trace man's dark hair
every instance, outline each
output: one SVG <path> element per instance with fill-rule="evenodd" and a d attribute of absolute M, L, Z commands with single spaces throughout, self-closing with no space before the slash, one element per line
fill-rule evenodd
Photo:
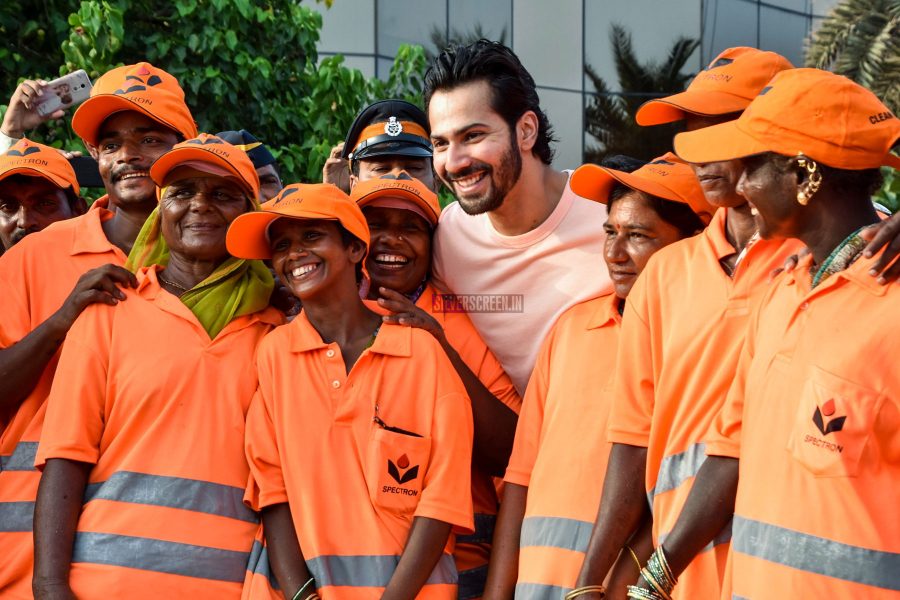
<path fill-rule="evenodd" d="M 437 91 L 454 89 L 459 86 L 478 81 L 485 81 L 491 88 L 491 108 L 504 119 L 512 132 L 521 116 L 528 111 L 534 112 L 538 119 L 538 136 L 532 151 L 544 164 L 551 164 L 554 154 L 551 143 L 556 141 L 547 116 L 541 109 L 534 80 L 511 49 L 500 43 L 482 39 L 467 45 L 454 45 L 447 48 L 433 60 L 425 76 L 425 107 L 427 112 L 432 95 Z"/>

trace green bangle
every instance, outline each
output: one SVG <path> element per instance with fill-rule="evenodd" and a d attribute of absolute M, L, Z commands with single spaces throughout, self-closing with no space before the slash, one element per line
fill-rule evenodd
<path fill-rule="evenodd" d="M 293 595 L 292 600 L 300 600 L 304 591 L 316 580 L 312 577 L 305 583 L 304 583 L 302 587 Z"/>

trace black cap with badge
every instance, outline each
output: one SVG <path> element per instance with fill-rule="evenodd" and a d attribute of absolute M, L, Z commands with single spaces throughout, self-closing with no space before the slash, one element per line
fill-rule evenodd
<path fill-rule="evenodd" d="M 225 131 L 217 133 L 215 136 L 244 151 L 250 159 L 255 169 L 259 169 L 265 166 L 276 163 L 276 160 L 266 146 L 251 134 L 247 131 L 242 129 L 238 131 Z"/>
<path fill-rule="evenodd" d="M 376 102 L 366 107 L 358 114 L 349 131 L 345 141 L 342 157 L 351 161 L 386 155 L 432 157 L 433 149 L 430 140 L 427 116 L 420 108 L 404 100 L 393 99 Z"/>

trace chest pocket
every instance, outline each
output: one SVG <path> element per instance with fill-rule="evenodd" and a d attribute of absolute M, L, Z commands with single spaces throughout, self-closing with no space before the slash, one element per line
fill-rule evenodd
<path fill-rule="evenodd" d="M 788 444 L 788 449 L 794 458 L 814 475 L 820 477 L 851 477 L 857 474 L 861 456 L 873 432 L 874 423 L 885 398 L 877 392 L 829 373 L 817 367 L 813 367 L 803 389 Z"/>
<path fill-rule="evenodd" d="M 371 500 L 377 506 L 394 512 L 406 514 L 414 512 L 423 488 L 423 480 L 430 460 L 431 439 L 420 436 L 412 432 L 400 433 L 383 428 L 373 423 L 367 454 L 367 482 Z"/>

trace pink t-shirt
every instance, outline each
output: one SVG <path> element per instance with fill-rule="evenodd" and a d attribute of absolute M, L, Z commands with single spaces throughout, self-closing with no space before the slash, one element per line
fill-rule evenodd
<path fill-rule="evenodd" d="M 505 236 L 496 231 L 487 214 L 467 215 L 455 201 L 442 212 L 434 239 L 433 262 L 434 279 L 439 288 L 451 291 L 458 298 L 444 302 L 446 310 L 466 309 L 476 329 L 499 360 L 519 392 L 523 394 L 535 363 L 541 343 L 559 316 L 571 306 L 610 291 L 612 286 L 603 256 L 605 237 L 603 226 L 607 218 L 606 206 L 577 196 L 567 184 L 558 205 L 548 218 L 534 230 L 518 236 Z"/>

